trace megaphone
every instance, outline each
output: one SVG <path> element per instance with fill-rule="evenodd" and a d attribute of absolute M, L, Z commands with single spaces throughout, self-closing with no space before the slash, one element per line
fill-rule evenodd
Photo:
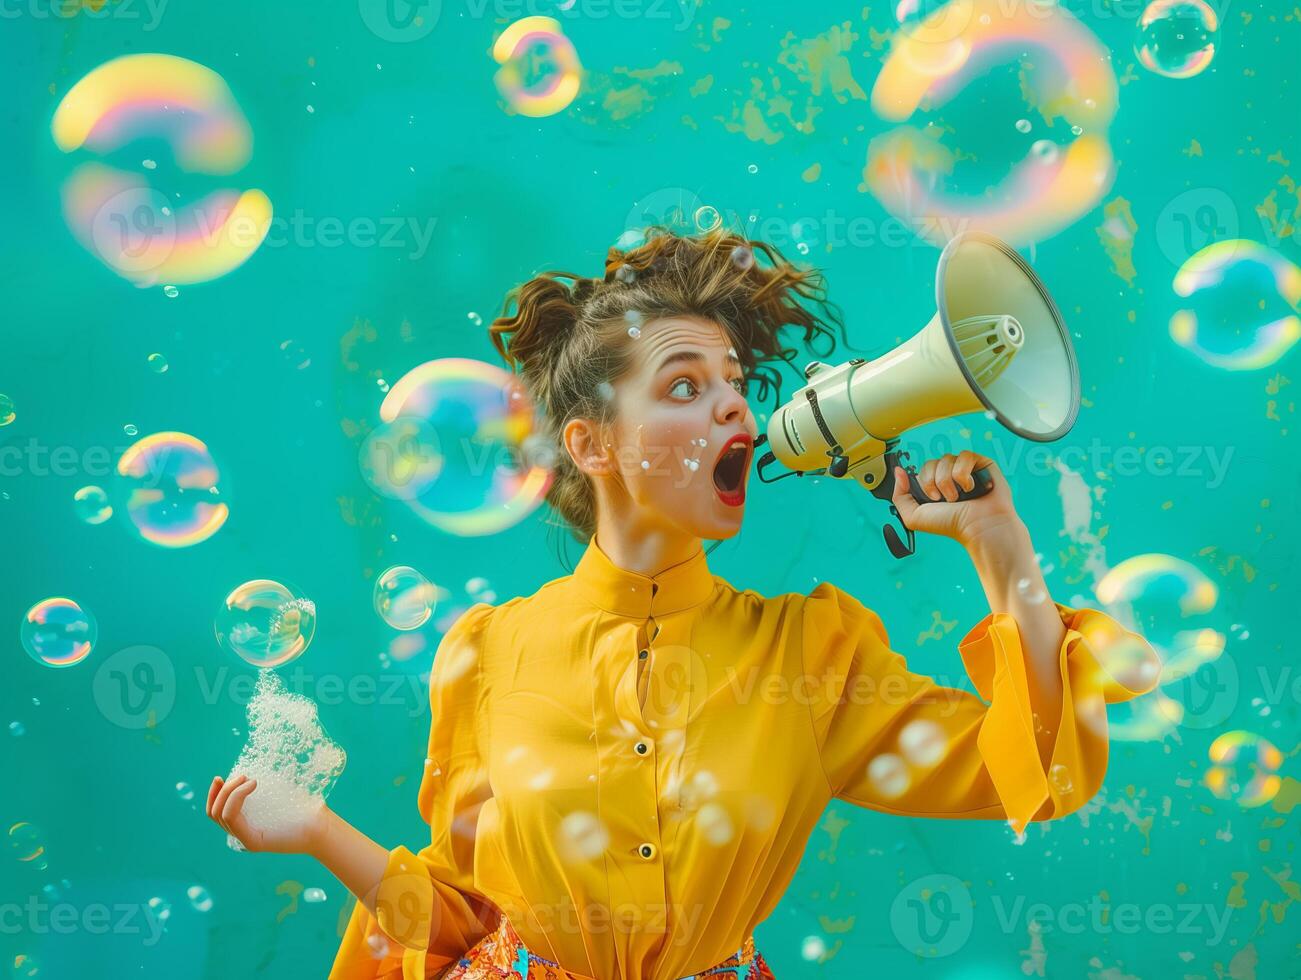
<path fill-rule="evenodd" d="M 857 481 L 882 500 L 893 499 L 895 465 L 909 473 L 909 490 L 919 505 L 944 499 L 923 493 L 897 444 L 902 433 L 932 421 L 972 412 L 985 412 L 1019 437 L 1041 442 L 1058 440 L 1072 428 L 1078 414 L 1080 395 L 1078 366 L 1065 324 L 1047 289 L 1026 262 L 1007 244 L 987 234 L 971 232 L 954 237 L 941 252 L 936 279 L 936 314 L 926 326 L 892 351 L 870 361 L 857 357 L 833 367 L 813 360 L 804 369 L 806 384 L 774 413 L 755 447 L 767 443 L 770 448 L 758 462 L 759 479 L 769 482 L 791 475 L 822 474 Z M 914 532 L 905 526 L 907 545 L 888 522 L 883 533 L 891 553 L 899 559 L 914 552 Z M 960 501 L 985 495 L 992 487 L 987 467 L 973 472 L 973 490 L 960 490 Z M 791 471 L 769 480 L 763 469 L 777 460 Z"/>

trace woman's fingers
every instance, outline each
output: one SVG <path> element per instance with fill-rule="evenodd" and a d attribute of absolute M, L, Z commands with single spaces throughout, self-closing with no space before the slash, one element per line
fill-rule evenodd
<path fill-rule="evenodd" d="M 209 818 L 214 819 L 214 802 L 223 782 L 222 776 L 216 776 L 210 786 L 207 797 L 205 809 L 206 813 Z"/>
<path fill-rule="evenodd" d="M 222 822 L 230 829 L 235 819 L 239 817 L 244 801 L 256 787 L 256 780 L 247 780 L 231 792 L 222 809 Z"/>
<path fill-rule="evenodd" d="M 940 494 L 945 501 L 952 502 L 956 500 L 958 492 L 952 480 L 952 473 L 954 458 L 951 454 L 946 454 L 937 460 L 935 479 L 935 483 Z"/>
<path fill-rule="evenodd" d="M 212 811 L 216 821 L 224 826 L 223 809 L 232 791 L 246 781 L 246 776 L 240 774 L 223 784 L 213 802 Z"/>

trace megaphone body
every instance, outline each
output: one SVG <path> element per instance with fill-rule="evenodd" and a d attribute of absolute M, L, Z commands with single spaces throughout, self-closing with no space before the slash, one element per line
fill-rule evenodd
<path fill-rule="evenodd" d="M 1080 388 L 1077 362 L 1064 322 L 1046 289 L 1030 267 L 1005 243 L 982 233 L 968 233 L 951 240 L 940 257 L 936 283 L 937 313 L 925 327 L 893 350 L 871 361 L 856 357 L 833 367 L 813 360 L 805 367 L 806 384 L 771 416 L 764 439 L 770 448 L 758 465 L 762 480 L 764 466 L 776 460 L 796 474 L 821 472 L 860 483 L 881 499 L 893 499 L 895 464 L 910 473 L 910 491 L 919 503 L 935 502 L 911 478 L 914 470 L 901 462 L 908 455 L 894 448 L 904 432 L 937 420 L 977 411 L 984 411 L 1017 435 L 1037 441 L 1057 440 L 1072 427 L 1078 412 Z M 974 472 L 975 488 L 961 491 L 959 500 L 981 496 L 990 489 L 989 474 L 983 469 Z M 912 531 L 908 530 L 908 548 L 902 547 L 892 526 L 886 526 L 886 541 L 898 558 L 912 552 Z"/>

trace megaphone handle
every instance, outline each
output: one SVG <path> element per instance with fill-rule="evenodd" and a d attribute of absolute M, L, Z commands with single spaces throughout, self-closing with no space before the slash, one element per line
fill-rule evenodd
<path fill-rule="evenodd" d="M 983 496 L 992 490 L 993 479 L 986 466 L 972 472 L 974 487 L 970 491 L 960 487 L 957 501 L 973 499 Z M 943 496 L 931 497 L 924 492 L 915 478 L 916 474 L 911 467 L 904 467 L 909 476 L 909 489 L 915 501 L 919 504 L 938 502 L 947 502 Z"/>

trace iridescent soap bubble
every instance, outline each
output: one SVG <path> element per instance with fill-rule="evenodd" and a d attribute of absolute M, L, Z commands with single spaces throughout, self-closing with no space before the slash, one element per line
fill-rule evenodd
<path fill-rule="evenodd" d="M 380 418 L 388 424 L 403 419 L 421 420 L 428 426 L 420 451 L 437 451 L 439 461 L 418 467 L 419 486 L 402 498 L 424 520 L 446 532 L 462 536 L 495 534 L 521 521 L 541 505 L 552 482 L 556 451 L 539 430 L 537 414 L 518 376 L 493 365 L 471 359 L 449 358 L 425 362 L 396 381 L 380 406 Z"/>
<path fill-rule="evenodd" d="M 1205 0 L 1152 0 L 1137 23 L 1134 50 L 1140 62 L 1152 72 L 1171 78 L 1187 78 L 1198 74 L 1209 66 L 1215 55 L 1219 29 L 1218 14 Z"/>
<path fill-rule="evenodd" d="M 706 205 L 697 209 L 694 215 L 694 220 L 697 230 L 703 233 L 711 232 L 722 224 L 722 217 L 719 211 L 713 206 Z"/>
<path fill-rule="evenodd" d="M 211 910 L 213 906 L 213 902 L 209 893 L 203 886 L 197 885 L 191 885 L 187 890 L 187 896 L 192 907 L 199 912 L 207 912 Z"/>
<path fill-rule="evenodd" d="M 12 399 L 6 394 L 0 393 L 0 426 L 4 426 L 13 422 L 16 417 L 15 405 Z"/>
<path fill-rule="evenodd" d="M 23 647 L 34 660 L 44 665 L 58 668 L 71 666 L 84 660 L 90 653 L 97 639 L 97 625 L 94 618 L 73 600 L 65 597 L 52 597 L 33 605 L 24 616 L 20 633 Z"/>
<path fill-rule="evenodd" d="M 258 579 L 242 583 L 227 596 L 219 609 L 214 625 L 217 640 L 221 646 L 252 665 L 261 668 L 275 668 L 293 660 L 304 652 L 313 638 L 316 618 L 314 603 L 286 585 L 268 579 Z"/>
<path fill-rule="evenodd" d="M 147 359 L 147 364 L 152 372 L 160 374 L 167 371 L 169 366 L 165 356 L 159 353 L 151 353 Z"/>
<path fill-rule="evenodd" d="M 1181 298 L 1199 297 L 1196 310 L 1191 305 L 1174 313 L 1169 324 L 1171 338 L 1211 366 L 1231 370 L 1250 370 L 1268 367 L 1284 356 L 1301 337 L 1301 268 L 1276 251 L 1247 239 L 1229 239 L 1209 245 L 1191 256 L 1177 272 L 1172 287 Z"/>
<path fill-rule="evenodd" d="M 221 500 L 217 485 L 219 473 L 206 445 L 195 437 L 180 432 L 166 431 L 143 437 L 124 452 L 117 465 L 118 483 L 115 489 L 131 523 L 143 539 L 160 546 L 172 548 L 191 546 L 209 538 L 224 524 L 228 516 L 228 507 Z"/>
<path fill-rule="evenodd" d="M 374 606 L 376 611 L 386 623 L 398 630 L 414 630 L 425 624 L 433 613 L 437 597 L 436 589 L 420 572 L 410 566 L 400 565 L 391 567 L 384 571 L 376 581 L 374 591 Z"/>
<path fill-rule="evenodd" d="M 1283 758 L 1281 752 L 1268 740 L 1249 732 L 1240 730 L 1228 732 L 1218 737 L 1209 748 L 1208 755 L 1211 764 L 1204 776 L 1204 783 L 1217 797 L 1234 801 L 1244 808 L 1260 807 L 1275 798 L 1283 782 L 1278 774 Z"/>
<path fill-rule="evenodd" d="M 411 500 L 430 490 L 442 470 L 443 462 L 439 439 L 432 425 L 418 417 L 399 417 L 390 422 L 381 423 L 364 440 L 359 453 L 359 465 L 363 478 L 377 493 L 390 498 Z"/>
<path fill-rule="evenodd" d="M 38 978 L 42 975 L 40 961 L 33 955 L 26 953 L 20 953 L 15 955 L 12 961 L 12 977 L 16 980 L 32 980 L 32 978 Z"/>
<path fill-rule="evenodd" d="M 93 525 L 101 524 L 110 518 L 113 512 L 112 508 L 108 501 L 108 495 L 101 487 L 90 485 L 77 490 L 74 496 L 74 504 L 77 515 L 83 522 Z"/>
<path fill-rule="evenodd" d="M 579 92 L 583 70 L 573 43 L 564 35 L 561 23 L 547 16 L 529 16 L 511 23 L 493 43 L 492 57 L 501 66 L 493 77 L 499 92 L 515 111 L 530 117 L 548 116 L 565 109 Z"/>
<path fill-rule="evenodd" d="M 11 825 L 8 832 L 8 837 L 11 853 L 21 863 L 43 869 L 46 865 L 43 830 L 27 821 L 18 821 Z"/>

